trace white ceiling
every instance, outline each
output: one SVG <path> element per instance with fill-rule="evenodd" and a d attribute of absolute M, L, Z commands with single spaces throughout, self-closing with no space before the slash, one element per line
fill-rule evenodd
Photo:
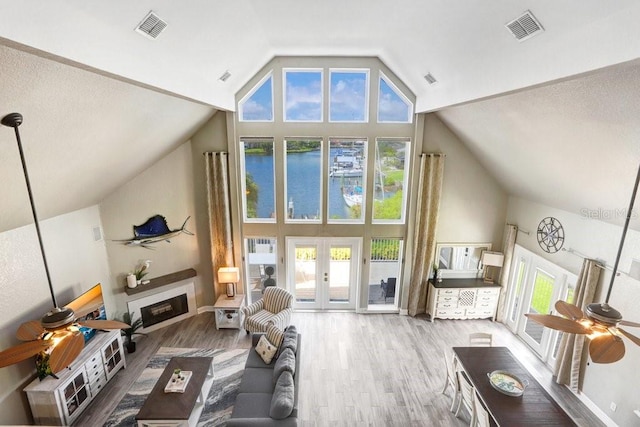
<path fill-rule="evenodd" d="M 437 111 L 511 194 L 572 211 L 588 207 L 626 206 L 638 156 L 639 65 L 634 61 L 640 54 L 640 2 L 629 0 L 606 2 L 599 0 L 536 1 L 508 0 L 364 0 L 311 2 L 302 0 L 239 0 L 224 3 L 211 0 L 155 1 L 112 0 L 107 2 L 24 0 L 19 3 L 0 0 L 0 4 L 0 116 L 17 110 L 26 116 L 21 130 L 40 214 L 47 217 L 94 204 L 185 140 L 218 109 L 234 110 L 234 95 L 271 57 L 285 55 L 379 56 L 417 95 L 417 112 Z M 0 231 L 28 223 L 28 204 L 11 129 L 0 128 L 0 195 L 3 201 Z M 503 25 L 528 10 L 532 11 L 546 31 L 524 42 L 517 42 Z M 151 9 L 169 24 L 157 40 L 149 40 L 132 30 Z M 422 77 L 430 71 L 439 81 L 430 87 Z M 217 79 L 228 69 L 232 77 L 224 83 Z"/>

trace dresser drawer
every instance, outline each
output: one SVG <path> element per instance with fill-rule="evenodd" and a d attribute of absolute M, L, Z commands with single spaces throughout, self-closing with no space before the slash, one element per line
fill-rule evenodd
<path fill-rule="evenodd" d="M 450 309 L 454 309 L 458 307 L 457 301 L 447 302 L 442 302 L 438 301 L 438 302 L 435 309 L 440 310 L 444 309 L 445 310 Z"/>
<path fill-rule="evenodd" d="M 460 289 L 438 289 L 437 292 L 437 296 L 438 298 L 446 296 L 454 296 L 454 297 L 459 295 Z"/>
<path fill-rule="evenodd" d="M 466 310 L 466 314 L 468 318 L 480 318 L 493 317 L 494 315 L 494 311 L 496 310 L 490 309 L 484 309 L 479 308 L 475 309 L 470 309 Z"/>
<path fill-rule="evenodd" d="M 438 308 L 436 311 L 436 317 L 440 318 L 451 319 L 456 319 L 463 318 L 465 315 L 465 311 L 467 310 L 461 309 L 442 309 Z"/>
<path fill-rule="evenodd" d="M 499 294 L 500 288 L 478 288 L 477 291 L 477 295 L 480 296 L 498 296 Z"/>
<path fill-rule="evenodd" d="M 458 296 L 451 296 L 443 295 L 439 295 L 437 299 L 437 302 L 438 304 L 443 303 L 457 303 L 458 299 Z"/>
<path fill-rule="evenodd" d="M 104 387 L 107 381 L 105 375 L 103 374 L 90 383 L 90 389 L 92 397 L 95 397 Z"/>
<path fill-rule="evenodd" d="M 478 296 L 476 300 L 476 305 L 481 304 L 496 304 L 498 300 L 498 295 L 488 296 L 484 295 L 486 296 Z"/>

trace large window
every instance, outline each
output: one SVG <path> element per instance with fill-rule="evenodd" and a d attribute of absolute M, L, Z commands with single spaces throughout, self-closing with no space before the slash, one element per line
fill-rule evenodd
<path fill-rule="evenodd" d="M 285 194 L 287 222 L 319 222 L 322 218 L 321 190 L 322 160 L 321 152 L 322 148 L 322 141 L 315 139 L 288 139 L 285 141 L 286 151 L 286 189 Z"/>
<path fill-rule="evenodd" d="M 250 138 L 241 139 L 240 148 L 244 177 L 242 184 L 244 199 L 244 217 L 246 221 L 258 220 L 270 222 L 275 222 L 275 204 L 274 157 L 273 153 L 274 143 L 272 139 Z"/>
<path fill-rule="evenodd" d="M 245 240 L 268 235 L 270 242 L 280 242 L 280 256 L 269 261 L 278 263 L 274 279 L 296 296 L 296 304 L 312 304 L 315 309 L 347 308 L 395 310 L 401 298 L 403 237 L 407 235 L 406 212 L 409 199 L 409 176 L 414 160 L 412 137 L 416 134 L 413 116 L 414 95 L 378 58 L 318 57 L 275 57 L 236 96 L 238 114 L 228 138 L 235 138 L 237 175 L 241 188 L 238 195 L 244 214 L 240 230 Z M 244 250 L 244 260 L 265 257 L 261 243 L 246 243 Z M 265 278 L 252 260 L 249 273 L 253 292 L 257 294 L 256 284 Z M 296 253 L 283 246 L 295 240 Z M 363 263 L 371 250 L 375 258 Z M 349 274 L 340 273 L 348 263 Z M 397 292 L 391 297 L 394 280 Z M 387 294 L 383 299 L 381 281 Z M 334 294 L 348 290 L 348 294 Z"/>

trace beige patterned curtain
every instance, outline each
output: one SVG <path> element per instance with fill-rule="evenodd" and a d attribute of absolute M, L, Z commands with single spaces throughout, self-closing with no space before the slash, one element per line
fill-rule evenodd
<path fill-rule="evenodd" d="M 499 282 L 502 288 L 499 299 L 496 317 L 496 320 L 502 322 L 504 318 L 505 300 L 508 290 L 510 270 L 515 247 L 518 229 L 517 225 L 506 224 L 505 228 L 502 249 L 503 247 L 504 260 Z"/>
<path fill-rule="evenodd" d="M 579 389 L 581 384 L 584 371 L 582 361 L 584 343 L 586 338 L 585 335 L 577 334 L 562 333 L 562 336 L 558 352 L 554 373 L 557 383 L 567 385 L 576 393 Z M 580 272 L 574 293 L 574 299 L 573 304 L 581 308 L 593 302 L 594 297 L 602 268 L 595 260 L 585 259 Z"/>
<path fill-rule="evenodd" d="M 228 160 L 228 153 L 219 153 L 205 152 L 207 193 L 208 199 L 208 211 L 211 247 L 211 259 L 213 270 L 213 276 L 216 289 L 214 289 L 216 296 L 224 292 L 217 282 L 217 272 L 220 267 L 234 266 L 230 200 L 229 189 Z"/>
<path fill-rule="evenodd" d="M 415 316 L 426 311 L 426 302 L 428 277 L 433 260 L 436 242 L 436 233 L 442 188 L 444 165 L 444 155 L 437 153 L 421 155 L 420 178 L 417 205 L 417 222 L 414 245 L 413 264 L 410 281 L 408 308 L 409 315 Z"/>

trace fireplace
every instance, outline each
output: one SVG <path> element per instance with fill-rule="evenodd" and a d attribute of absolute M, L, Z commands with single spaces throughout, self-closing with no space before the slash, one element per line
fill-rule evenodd
<path fill-rule="evenodd" d="M 195 291 L 193 282 L 189 282 L 165 291 L 156 293 L 131 301 L 127 303 L 129 312 L 133 313 L 133 318 L 142 318 L 143 326 L 140 330 L 142 332 L 149 332 L 166 326 L 196 314 L 197 310 L 195 300 Z"/>

